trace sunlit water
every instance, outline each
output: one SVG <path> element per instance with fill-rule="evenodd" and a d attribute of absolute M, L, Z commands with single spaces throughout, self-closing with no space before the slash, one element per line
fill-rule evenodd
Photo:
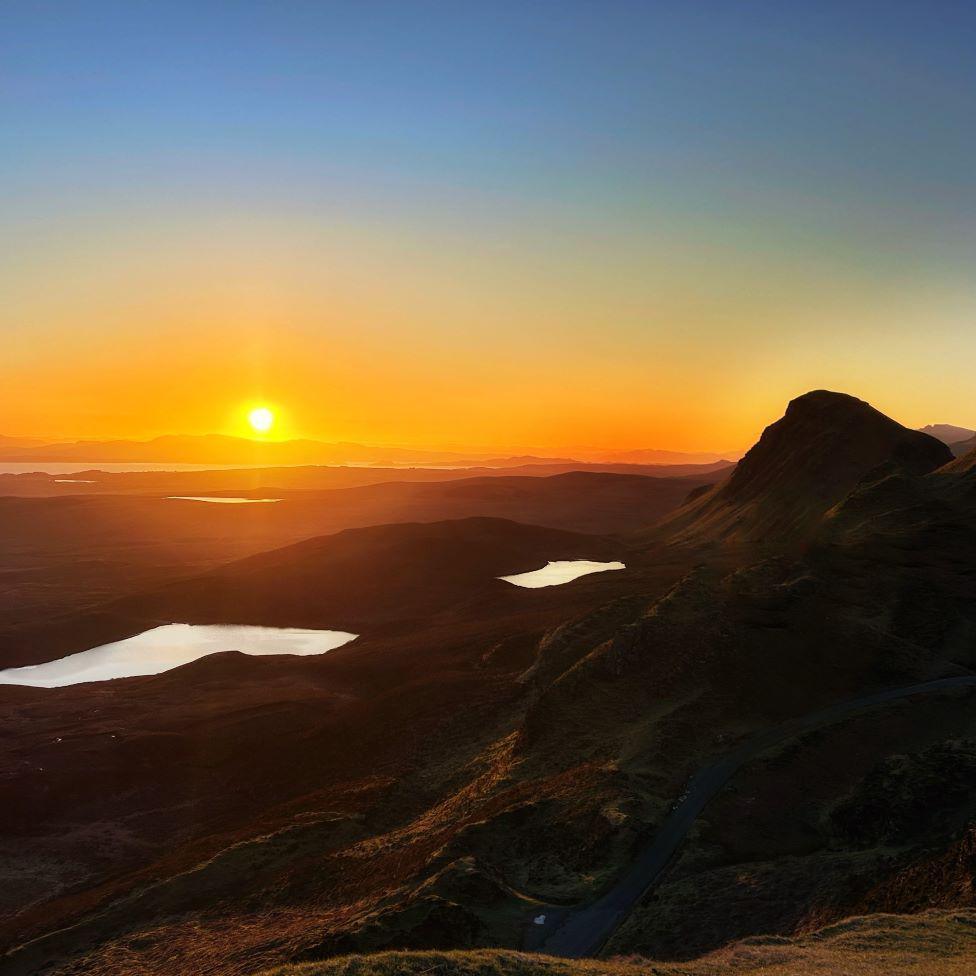
<path fill-rule="evenodd" d="M 168 500 L 174 500 L 223 504 L 259 504 L 281 502 L 282 498 L 253 498 L 240 496 L 168 496 Z"/>
<path fill-rule="evenodd" d="M 281 498 L 246 498 L 242 495 L 168 495 L 166 500 L 174 502 L 211 502 L 216 505 L 266 505 L 272 502 L 280 502 Z"/>
<path fill-rule="evenodd" d="M 602 562 L 586 560 L 570 560 L 566 561 L 549 561 L 546 566 L 534 571 L 499 578 L 517 586 L 528 588 L 539 588 L 567 583 L 586 575 L 608 571 L 626 569 L 625 564 L 618 561 Z"/>
<path fill-rule="evenodd" d="M 157 627 L 126 639 L 103 645 L 46 663 L 0 671 L 0 683 L 49 688 L 126 677 L 157 674 L 215 653 L 234 651 L 256 656 L 285 654 L 302 656 L 319 655 L 347 644 L 358 636 L 349 632 L 235 625 L 208 625 L 170 624 Z"/>

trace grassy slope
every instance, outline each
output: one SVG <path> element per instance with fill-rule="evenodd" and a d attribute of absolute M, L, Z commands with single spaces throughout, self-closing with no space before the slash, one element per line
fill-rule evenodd
<path fill-rule="evenodd" d="M 909 976 L 970 976 L 976 969 L 976 911 L 959 910 L 930 912 L 915 916 L 875 915 L 852 918 L 801 938 L 759 937 L 740 942 L 694 961 L 683 963 L 659 963 L 636 958 L 605 961 L 578 961 L 506 951 L 480 950 L 461 952 L 392 952 L 342 957 L 324 962 L 278 968 L 263 976 L 517 976 L 689 976 Z"/>
<path fill-rule="evenodd" d="M 971 786 L 976 752 L 976 725 L 971 694 L 959 696 L 935 696 L 864 714 L 792 742 L 750 763 L 708 807 L 652 900 L 634 911 L 609 946 L 613 952 L 684 960 L 757 932 L 804 933 L 848 916 L 879 912 L 905 912 L 967 905 L 967 882 L 955 879 L 968 866 L 964 856 L 940 863 L 969 833 L 967 826 L 976 815 Z"/>

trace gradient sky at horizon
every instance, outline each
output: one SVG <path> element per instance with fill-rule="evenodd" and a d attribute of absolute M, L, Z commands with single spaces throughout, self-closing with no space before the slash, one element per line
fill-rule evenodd
<path fill-rule="evenodd" d="M 63 437 L 149 436 L 167 432 L 241 431 L 246 406 L 268 401 L 281 411 L 279 434 L 388 443 L 735 449 L 746 445 L 798 393 L 824 387 L 855 393 L 910 426 L 942 421 L 976 426 L 971 377 L 976 338 L 976 5 L 944 2 L 634 2 L 627 0 L 268 2 L 8 2 L 0 10 L 0 257 L 0 433 Z"/>

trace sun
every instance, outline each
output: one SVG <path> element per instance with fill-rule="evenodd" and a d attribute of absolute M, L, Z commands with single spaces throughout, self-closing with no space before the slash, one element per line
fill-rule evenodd
<path fill-rule="evenodd" d="M 274 423 L 274 415 L 270 409 L 266 407 L 258 407 L 251 410 L 248 415 L 248 421 L 252 429 L 258 433 L 266 433 L 271 429 Z"/>

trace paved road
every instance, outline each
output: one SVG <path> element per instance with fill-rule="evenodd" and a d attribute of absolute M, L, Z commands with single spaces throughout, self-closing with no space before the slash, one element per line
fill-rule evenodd
<path fill-rule="evenodd" d="M 674 808 L 649 844 L 643 849 L 624 875 L 607 894 L 585 907 L 537 911 L 545 914 L 545 925 L 530 924 L 526 947 L 557 956 L 576 958 L 597 954 L 638 901 L 655 887 L 668 863 L 703 809 L 741 766 L 767 750 L 810 730 L 836 722 L 862 710 L 912 696 L 976 685 L 976 675 L 965 675 L 892 689 L 833 705 L 752 735 L 731 752 L 699 770 L 691 780 L 681 802 Z"/>

